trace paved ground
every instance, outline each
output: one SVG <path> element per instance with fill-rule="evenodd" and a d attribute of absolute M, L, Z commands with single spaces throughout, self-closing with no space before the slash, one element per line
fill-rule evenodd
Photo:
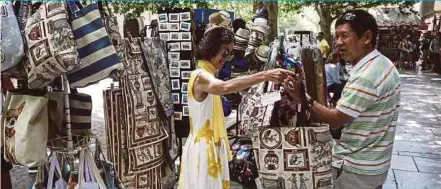
<path fill-rule="evenodd" d="M 402 83 L 401 108 L 394 147 L 394 154 L 392 160 L 392 167 L 385 185 L 383 189 L 430 189 L 441 188 L 441 77 L 434 74 L 426 74 L 402 73 Z M 28 174 L 26 169 L 18 166 L 11 171 L 14 189 L 27 189 L 32 182 L 32 178 Z M 102 121 L 102 116 L 95 116 L 93 126 L 95 131 L 101 138 L 105 137 L 104 132 L 104 124 Z M 102 107 L 102 104 L 95 105 L 96 99 L 102 98 L 102 92 L 96 92 L 93 97 L 94 101 L 94 108 Z M 231 188 L 242 188 L 235 184 Z M 96 113 L 103 111 L 95 109 Z"/>

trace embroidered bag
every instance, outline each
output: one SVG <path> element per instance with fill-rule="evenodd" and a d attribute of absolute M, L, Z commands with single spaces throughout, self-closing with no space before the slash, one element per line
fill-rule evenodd
<path fill-rule="evenodd" d="M 55 1 L 51 2 L 41 2 L 40 8 L 32 14 L 26 14 L 24 17 L 25 23 L 24 36 L 27 46 L 26 54 L 29 60 L 25 62 L 25 69 L 28 75 L 28 84 L 31 89 L 44 87 L 50 84 L 54 79 L 78 66 L 79 62 L 77 47 L 70 24 L 69 25 L 66 3 L 62 1 Z M 32 9 L 29 2 L 25 2 L 23 6 Z M 22 14 L 25 12 L 29 12 L 29 10 L 21 10 Z"/>
<path fill-rule="evenodd" d="M 16 16 L 15 15 L 13 7 L 12 2 L 8 1 L 2 1 L 0 4 L 0 53 L 1 71 L 5 71 L 14 66 L 21 60 L 24 55 L 24 46 L 22 37 L 20 31 Z"/>
<path fill-rule="evenodd" d="M 71 10 L 71 20 L 73 31 L 78 47 L 78 51 L 81 61 L 80 66 L 69 72 L 67 76 L 71 87 L 84 87 L 88 85 L 99 81 L 107 77 L 115 70 L 122 70 L 123 66 L 120 62 L 114 47 L 111 42 L 98 9 L 98 5 L 94 3 L 90 4 L 83 8 L 82 9 L 80 2 L 68 1 L 68 4 Z"/>

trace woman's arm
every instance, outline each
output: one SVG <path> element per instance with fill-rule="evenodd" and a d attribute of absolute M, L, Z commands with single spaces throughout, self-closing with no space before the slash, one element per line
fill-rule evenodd
<path fill-rule="evenodd" d="M 248 88 L 254 85 L 264 81 L 271 81 L 279 83 L 283 82 L 289 75 L 294 75 L 294 73 L 290 71 L 282 69 L 275 69 L 261 72 L 247 76 L 238 77 L 230 80 L 224 81 L 218 79 L 206 72 L 201 72 L 196 79 L 195 83 L 197 83 L 194 89 L 195 91 L 204 92 L 216 95 L 223 95 L 237 92 Z"/>

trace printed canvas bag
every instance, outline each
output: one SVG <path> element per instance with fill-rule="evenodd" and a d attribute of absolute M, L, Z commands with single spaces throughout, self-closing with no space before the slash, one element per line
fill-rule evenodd
<path fill-rule="evenodd" d="M 15 92 L 8 91 L 5 104 L 3 115 L 1 118 L 1 126 L 3 130 L 3 135 L 2 144 L 4 144 L 4 153 L 5 160 L 13 164 L 22 165 L 29 167 L 34 167 L 39 165 L 43 165 L 47 162 L 46 153 L 48 133 L 48 112 L 47 108 L 48 100 L 43 94 L 37 94 L 37 92 L 33 92 L 33 94 L 25 94 L 17 91 Z"/>
<path fill-rule="evenodd" d="M 20 31 L 16 16 L 15 15 L 13 7 L 12 2 L 8 1 L 2 1 L 0 4 L 0 53 L 1 71 L 5 71 L 14 66 L 21 60 L 24 55 L 24 46 L 22 37 Z"/>
<path fill-rule="evenodd" d="M 292 188 L 315 189 L 328 189 L 332 188 L 331 182 L 332 176 L 332 170 L 331 166 L 332 156 L 332 138 L 329 132 L 329 127 L 325 125 L 314 124 L 307 127 L 292 127 L 270 128 L 260 128 L 259 131 L 254 133 L 253 138 L 253 147 L 260 179 L 263 188 L 282 189 Z"/>
<path fill-rule="evenodd" d="M 49 1 L 47 2 L 42 2 L 38 10 L 37 10 L 31 15 L 26 14 L 24 18 L 25 22 L 24 35 L 24 39 L 26 40 L 27 48 L 26 54 L 29 60 L 25 62 L 25 68 L 28 75 L 28 80 L 29 88 L 33 89 L 47 86 L 56 78 L 65 73 L 75 68 L 79 63 L 77 47 L 68 18 L 66 3 L 62 1 Z M 22 6 L 27 7 L 31 7 L 29 1 Z M 27 10 L 20 10 L 26 12 L 30 12 Z"/>

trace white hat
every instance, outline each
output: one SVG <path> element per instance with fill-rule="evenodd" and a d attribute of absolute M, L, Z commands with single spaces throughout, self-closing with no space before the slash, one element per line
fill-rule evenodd
<path fill-rule="evenodd" d="M 236 32 L 235 35 L 235 39 L 238 41 L 248 41 L 249 39 L 249 37 L 250 31 L 246 29 L 239 28 Z"/>
<path fill-rule="evenodd" d="M 269 47 L 265 45 L 262 45 L 258 47 L 255 52 L 257 59 L 262 62 L 266 63 L 268 59 L 270 49 Z"/>

